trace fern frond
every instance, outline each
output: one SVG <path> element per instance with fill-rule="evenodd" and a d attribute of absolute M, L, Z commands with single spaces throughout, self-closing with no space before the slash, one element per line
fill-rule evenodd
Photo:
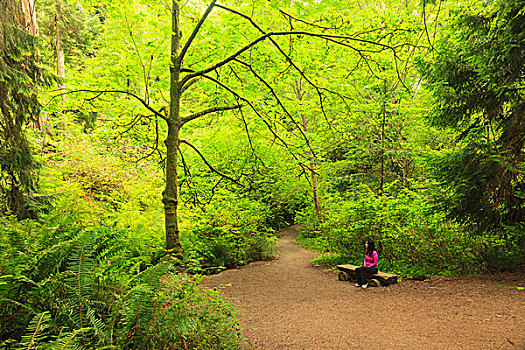
<path fill-rule="evenodd" d="M 103 322 L 95 316 L 95 312 L 93 308 L 89 308 L 86 314 L 92 329 L 93 329 L 96 335 L 100 338 L 105 339 L 105 331 L 104 333 L 105 326 Z"/>
<path fill-rule="evenodd" d="M 131 285 L 136 284 L 145 284 L 154 288 L 156 288 L 159 286 L 162 276 L 168 273 L 168 271 L 171 266 L 170 262 L 162 262 L 153 266 L 138 274 L 130 282 Z"/>
<path fill-rule="evenodd" d="M 33 270 L 30 272 L 30 276 L 35 279 L 38 280 L 45 277 L 53 270 L 58 271 L 63 260 L 71 246 L 72 242 L 71 240 L 67 240 L 54 245 L 45 249 L 37 254 L 34 259 L 29 266 L 33 266 Z"/>
<path fill-rule="evenodd" d="M 147 347 L 145 344 L 149 337 L 151 328 L 156 319 L 158 312 L 158 304 L 159 300 L 158 295 L 162 279 L 170 267 L 170 263 L 164 262 L 151 267 L 138 275 L 132 280 L 133 288 L 132 286 L 124 298 L 123 305 L 121 311 L 124 316 L 123 323 L 126 327 L 127 333 L 126 337 L 136 345 L 141 345 L 141 347 Z"/>
<path fill-rule="evenodd" d="M 96 259 L 99 261 L 108 260 L 116 256 L 120 256 L 124 248 L 124 247 L 121 241 L 117 235 L 113 234 L 105 234 L 98 237 L 95 249 Z"/>
<path fill-rule="evenodd" d="M 44 341 L 47 336 L 48 336 L 45 330 L 50 327 L 50 323 L 51 317 L 48 311 L 37 314 L 32 319 L 26 329 L 26 334 L 22 336 L 21 344 L 28 349 L 35 349 L 36 345 Z"/>
<path fill-rule="evenodd" d="M 87 310 L 84 304 L 89 297 L 91 293 L 94 282 L 94 271 L 96 266 L 92 256 L 95 237 L 88 233 L 79 236 L 72 249 L 71 256 L 69 263 L 69 268 L 73 276 L 66 279 L 66 284 L 68 285 L 71 298 L 72 307 L 71 318 L 76 321 L 79 328 L 85 328 L 85 317 Z"/>
<path fill-rule="evenodd" d="M 85 348 L 77 342 L 78 335 L 91 331 L 91 328 L 82 328 L 76 330 L 59 335 L 58 339 L 52 343 L 52 349 L 59 350 L 84 350 Z"/>

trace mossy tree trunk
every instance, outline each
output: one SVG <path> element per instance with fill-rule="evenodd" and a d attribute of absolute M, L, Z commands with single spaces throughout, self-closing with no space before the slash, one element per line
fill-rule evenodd
<path fill-rule="evenodd" d="M 181 60 L 179 54 L 181 36 L 180 25 L 180 11 L 178 1 L 172 0 L 172 27 L 171 50 L 170 75 L 170 99 L 169 114 L 166 120 L 168 128 L 168 132 L 165 144 L 167 148 L 165 172 L 165 180 L 166 186 L 164 191 L 162 200 L 164 205 L 165 217 L 166 249 L 176 256 L 182 255 L 182 249 L 179 237 L 179 231 L 177 217 L 178 198 L 177 155 L 180 140 L 179 135 L 182 124 L 180 113 L 181 84 L 180 79 Z"/>

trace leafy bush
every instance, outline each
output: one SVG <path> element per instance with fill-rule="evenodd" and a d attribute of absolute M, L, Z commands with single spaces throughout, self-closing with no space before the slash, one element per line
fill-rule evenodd
<path fill-rule="evenodd" d="M 324 254 L 312 260 L 312 265 L 317 266 L 331 267 L 347 263 L 347 262 L 350 258 L 347 256 L 339 254 Z"/>
<path fill-rule="evenodd" d="M 517 269 L 521 267 L 525 266 L 525 235 L 522 233 L 525 232 L 525 224 L 511 226 L 504 226 L 502 230 L 498 232 L 490 231 L 478 237 L 478 243 L 484 247 L 482 252 L 483 258 L 487 263 L 487 267 L 491 270 L 497 271 Z"/>
<path fill-rule="evenodd" d="M 330 243 L 327 241 L 326 236 L 315 236 L 317 237 L 309 236 L 304 236 L 303 226 L 299 226 L 300 234 L 296 237 L 296 241 L 303 247 L 310 250 L 321 253 L 326 253 L 330 251 Z"/>
<path fill-rule="evenodd" d="M 226 268 L 230 268 L 246 264 L 252 261 L 270 259 L 276 254 L 274 246 L 277 240 L 271 229 L 265 226 L 271 211 L 262 203 L 242 198 L 237 198 L 231 193 L 218 194 L 215 199 L 206 209 L 205 213 L 194 213 L 191 217 L 191 225 L 181 238 L 185 253 L 185 260 L 191 272 L 213 272 Z"/>

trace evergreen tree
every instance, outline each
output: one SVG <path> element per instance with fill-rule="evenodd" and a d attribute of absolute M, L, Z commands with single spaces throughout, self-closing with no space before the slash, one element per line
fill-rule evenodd
<path fill-rule="evenodd" d="M 443 153 L 436 161 L 436 176 L 450 189 L 445 203 L 454 216 L 464 221 L 479 224 L 483 227 L 505 224 L 515 224 L 525 219 L 525 180 L 523 176 L 525 136 L 525 101 L 523 97 L 525 65 L 525 0 L 497 0 L 488 2 L 474 1 L 456 6 L 452 11 L 452 20 L 443 37 L 436 45 L 436 57 L 422 65 L 422 71 L 431 85 L 434 98 L 434 108 L 429 118 L 434 125 L 458 131 L 457 145 L 454 149 Z"/>

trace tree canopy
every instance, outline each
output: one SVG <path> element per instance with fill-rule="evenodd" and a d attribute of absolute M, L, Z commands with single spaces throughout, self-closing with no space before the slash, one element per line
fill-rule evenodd
<path fill-rule="evenodd" d="M 259 1 L 203 0 L 161 2 L 153 0 L 25 0 L 0 2 L 0 348 L 239 349 L 244 343 L 233 307 L 216 292 L 199 287 L 200 276 L 275 257 L 278 230 L 287 225 L 300 224 L 299 244 L 322 253 L 314 265 L 361 264 L 364 241 L 374 239 L 381 258 L 381 269 L 407 277 L 425 275 L 447 276 L 520 269 L 525 261 L 524 104 L 525 1 L 521 0 L 462 1 L 370 0 Z"/>

